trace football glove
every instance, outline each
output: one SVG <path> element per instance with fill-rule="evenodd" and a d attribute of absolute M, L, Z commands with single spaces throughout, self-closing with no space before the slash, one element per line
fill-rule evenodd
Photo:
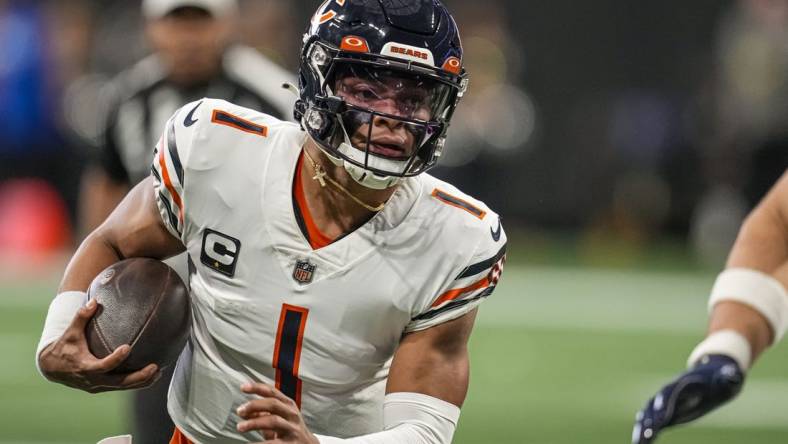
<path fill-rule="evenodd" d="M 667 427 L 689 422 L 706 414 L 734 398 L 740 391 L 743 385 L 745 375 L 735 360 L 725 355 L 710 355 L 703 358 L 690 370 L 681 375 L 671 383 L 663 387 L 654 397 L 649 400 L 643 410 L 637 413 L 632 436 L 632 444 L 650 444 L 655 442 L 657 435 Z"/>

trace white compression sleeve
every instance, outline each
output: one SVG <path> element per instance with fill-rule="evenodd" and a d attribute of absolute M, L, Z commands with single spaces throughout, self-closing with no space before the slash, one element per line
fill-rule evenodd
<path fill-rule="evenodd" d="M 730 357 L 736 361 L 743 372 L 746 372 L 750 368 L 752 356 L 751 346 L 747 339 L 739 333 L 730 329 L 727 329 L 714 332 L 710 335 L 695 348 L 688 359 L 687 365 L 689 369 L 693 367 L 703 358 L 713 354 L 722 354 Z"/>
<path fill-rule="evenodd" d="M 459 419 L 460 413 L 459 407 L 440 399 L 419 393 L 403 392 L 387 394 L 384 399 L 384 431 L 346 439 L 316 435 L 321 444 L 450 444 Z"/>
<path fill-rule="evenodd" d="M 53 342 L 60 338 L 72 321 L 78 311 L 87 301 L 87 293 L 79 291 L 69 291 L 58 294 L 50 304 L 43 331 L 35 355 L 35 363 L 39 373 L 43 374 L 39 366 L 39 356 L 43 349 Z"/>

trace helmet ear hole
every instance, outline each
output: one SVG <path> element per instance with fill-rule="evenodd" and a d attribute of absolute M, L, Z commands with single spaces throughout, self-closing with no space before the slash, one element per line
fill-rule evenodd
<path fill-rule="evenodd" d="M 310 109 L 306 115 L 306 121 L 308 128 L 319 133 L 321 133 L 325 130 L 326 122 L 320 113 L 313 109 Z"/>
<path fill-rule="evenodd" d="M 322 46 L 318 45 L 313 45 L 311 53 L 310 58 L 311 63 L 319 69 L 323 69 L 327 66 L 330 61 L 330 57 L 327 52 Z"/>

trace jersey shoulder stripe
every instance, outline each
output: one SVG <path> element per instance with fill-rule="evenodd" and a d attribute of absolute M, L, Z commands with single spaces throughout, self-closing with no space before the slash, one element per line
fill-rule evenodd
<path fill-rule="evenodd" d="M 264 137 L 267 137 L 268 133 L 268 126 L 260 125 L 228 112 L 218 109 L 213 109 L 211 122 L 217 124 L 224 125 L 246 132 Z"/>
<path fill-rule="evenodd" d="M 494 287 L 486 287 L 484 290 L 470 298 L 459 300 L 454 300 L 439 308 L 425 312 L 412 319 L 412 321 L 429 321 L 434 319 L 449 312 L 456 311 L 456 316 L 447 317 L 444 322 L 455 318 L 470 311 L 470 305 L 492 294 L 494 290 Z M 424 324 L 419 328 L 425 328 L 433 325 Z M 468 310 L 459 310 L 464 307 Z M 415 328 L 410 330 L 415 332 Z"/>
<path fill-rule="evenodd" d="M 493 256 L 485 260 L 470 265 L 461 273 L 454 279 L 457 280 L 476 275 L 480 273 L 488 270 L 492 267 L 502 258 L 506 255 L 506 244 L 504 244 L 497 253 Z"/>
<path fill-rule="evenodd" d="M 169 221 L 169 225 L 175 230 L 179 237 L 182 233 L 180 226 L 178 218 L 173 211 L 170 203 L 166 196 L 160 191 L 158 193 L 158 200 L 164 208 L 163 208 L 166 213 L 167 220 Z"/>
<path fill-rule="evenodd" d="M 162 146 L 162 149 L 159 149 L 158 161 L 160 169 L 160 176 L 166 189 L 170 194 L 174 203 L 178 209 L 179 220 L 183 221 L 183 203 L 180 194 L 176 189 L 168 169 L 166 160 L 165 151 Z M 170 152 L 169 148 L 166 152 Z"/>
<path fill-rule="evenodd" d="M 184 182 L 184 169 L 178 151 L 175 130 L 175 120 L 174 118 L 169 121 L 167 132 L 167 143 L 170 156 L 175 171 L 179 181 L 182 185 Z"/>
<path fill-rule="evenodd" d="M 444 203 L 466 211 L 479 219 L 483 219 L 487 213 L 486 211 L 459 197 L 450 194 L 438 188 L 436 188 L 432 191 L 431 196 Z"/>
<path fill-rule="evenodd" d="M 418 214 L 429 215 L 429 224 L 441 227 L 434 232 L 435 240 L 434 246 L 446 252 L 445 263 L 451 263 L 451 269 L 441 273 L 440 283 L 428 294 L 424 294 L 412 312 L 410 323 L 405 327 L 406 332 L 423 330 L 457 318 L 473 310 L 492 294 L 498 283 L 506 256 L 507 238 L 497 214 L 482 202 L 470 196 L 448 183 L 426 174 L 422 176 L 424 198 Z"/>
<path fill-rule="evenodd" d="M 466 287 L 452 289 L 445 292 L 432 303 L 431 308 L 437 307 L 448 301 L 453 301 L 464 294 L 472 292 L 476 290 L 487 288 L 491 283 L 487 275 L 485 277 Z"/>

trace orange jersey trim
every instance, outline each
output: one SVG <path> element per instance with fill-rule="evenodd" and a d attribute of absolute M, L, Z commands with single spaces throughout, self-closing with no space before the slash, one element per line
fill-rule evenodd
<path fill-rule="evenodd" d="M 287 304 L 283 304 L 283 307 L 291 311 L 301 312 L 303 315 L 299 328 L 297 339 L 297 344 L 295 353 L 294 366 L 293 372 L 297 376 L 299 373 L 301 353 L 302 352 L 303 338 L 305 330 L 306 323 L 309 311 L 308 309 L 302 307 L 292 306 Z"/>
<path fill-rule="evenodd" d="M 453 289 L 446 292 L 441 295 L 431 306 L 432 309 L 446 302 L 453 300 L 466 293 L 476 290 L 488 287 L 491 283 L 488 276 L 464 288 Z"/>
<path fill-rule="evenodd" d="M 257 135 L 263 137 L 267 137 L 268 128 L 267 127 L 250 121 L 221 110 L 213 109 L 211 122 L 214 123 L 227 126 L 238 130 Z"/>
<path fill-rule="evenodd" d="M 302 181 L 303 153 L 301 154 L 297 163 L 296 169 L 295 184 L 294 191 L 296 202 L 298 206 L 308 234 L 310 246 L 315 250 L 322 248 L 331 244 L 333 240 L 321 232 L 315 223 L 309 211 L 304 192 Z"/>
<path fill-rule="evenodd" d="M 169 443 L 170 444 L 195 444 L 192 442 L 176 427 L 174 431 L 173 435 Z"/>
<path fill-rule="evenodd" d="M 179 209 L 179 218 L 182 223 L 184 219 L 183 214 L 184 210 L 182 201 L 180 197 L 172 184 L 171 179 L 166 166 L 166 162 L 164 156 L 164 149 L 159 149 L 159 162 L 162 172 L 162 178 L 164 182 L 165 186 L 172 196 L 175 203 Z"/>
<path fill-rule="evenodd" d="M 487 212 L 462 199 L 447 193 L 437 188 L 432 191 L 431 195 L 440 201 L 451 206 L 461 209 L 471 214 L 481 220 L 485 217 L 486 213 Z"/>

